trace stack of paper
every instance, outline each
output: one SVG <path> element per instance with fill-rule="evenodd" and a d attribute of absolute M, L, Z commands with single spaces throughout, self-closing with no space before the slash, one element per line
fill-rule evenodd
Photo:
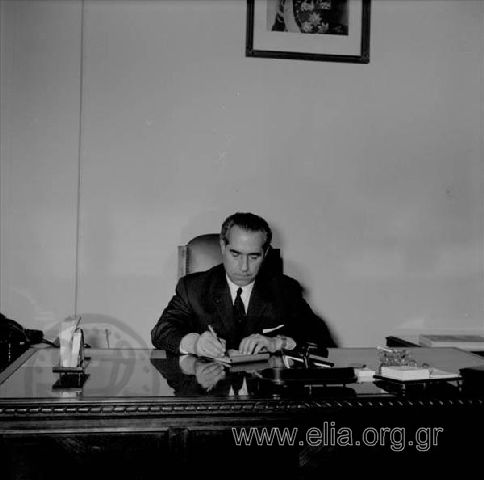
<path fill-rule="evenodd" d="M 382 366 L 381 368 L 380 375 L 387 378 L 405 381 L 406 380 L 425 380 L 431 378 L 429 368 L 425 368 L 410 366 Z"/>
<path fill-rule="evenodd" d="M 442 379 L 442 380 L 446 379 L 450 379 L 459 378 L 460 376 L 459 374 L 442 370 L 435 368 L 430 368 L 430 378 L 433 379 Z"/>
<path fill-rule="evenodd" d="M 423 346 L 434 347 L 454 347 L 470 351 L 479 351 L 484 350 L 484 336 L 480 335 L 458 334 L 449 335 L 425 334 L 419 335 L 419 344 Z"/>

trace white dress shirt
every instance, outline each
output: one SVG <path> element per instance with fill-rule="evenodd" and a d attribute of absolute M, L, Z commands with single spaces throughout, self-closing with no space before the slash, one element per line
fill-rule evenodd
<path fill-rule="evenodd" d="M 242 288 L 241 297 L 245 310 L 246 315 L 247 313 L 251 295 L 255 281 L 245 286 L 241 287 L 233 283 L 226 274 L 226 279 L 229 286 L 232 300 L 232 304 L 234 303 L 236 298 L 238 289 Z"/>

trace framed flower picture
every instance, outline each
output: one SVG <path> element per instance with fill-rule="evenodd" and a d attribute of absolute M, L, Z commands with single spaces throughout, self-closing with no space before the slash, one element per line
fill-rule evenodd
<path fill-rule="evenodd" d="M 369 63 L 370 27 L 370 18 L 371 0 L 247 0 L 247 22 L 246 55 L 251 57 L 277 58 L 356 63 Z"/>

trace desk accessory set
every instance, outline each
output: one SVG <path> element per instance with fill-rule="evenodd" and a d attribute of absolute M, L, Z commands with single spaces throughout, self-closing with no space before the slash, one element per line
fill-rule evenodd
<path fill-rule="evenodd" d="M 59 333 L 59 365 L 52 368 L 52 371 L 59 374 L 59 378 L 53 386 L 54 389 L 81 389 L 88 376 L 85 372 L 86 362 L 86 358 L 84 354 L 84 334 L 80 326 L 81 316 L 73 316 L 66 319 L 62 322 Z"/>
<path fill-rule="evenodd" d="M 417 386 L 424 387 L 431 384 L 455 381 L 459 388 L 462 377 L 460 374 L 435 368 L 427 364 L 419 365 L 410 354 L 408 350 L 400 348 L 378 347 L 379 355 L 379 366 L 378 371 L 374 376 L 375 380 L 400 386 L 404 392 L 406 386 Z"/>

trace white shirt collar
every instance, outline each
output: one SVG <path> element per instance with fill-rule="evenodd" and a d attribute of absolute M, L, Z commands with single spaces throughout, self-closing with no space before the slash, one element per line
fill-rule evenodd
<path fill-rule="evenodd" d="M 226 279 L 231 292 L 232 303 L 234 302 L 236 297 L 238 288 L 242 288 L 241 296 L 246 312 L 248 311 L 248 307 L 252 290 L 254 286 L 255 280 L 249 284 L 245 286 L 241 287 L 232 282 L 226 274 Z"/>

